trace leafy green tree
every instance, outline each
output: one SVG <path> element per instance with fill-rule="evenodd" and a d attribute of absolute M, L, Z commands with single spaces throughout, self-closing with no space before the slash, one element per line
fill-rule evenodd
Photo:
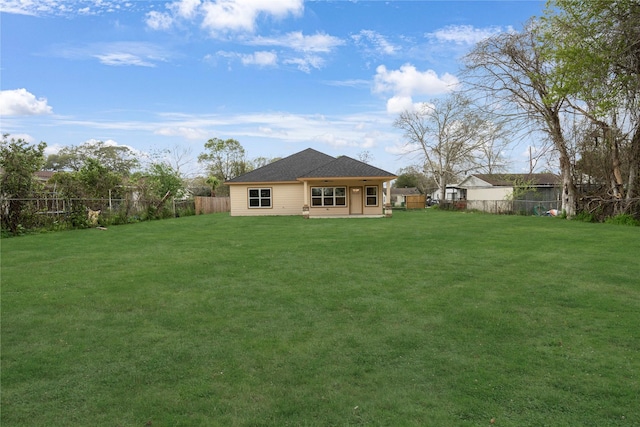
<path fill-rule="evenodd" d="M 408 166 L 410 167 L 403 168 L 398 171 L 398 177 L 394 182 L 393 187 L 398 188 L 415 187 L 423 194 L 431 193 L 437 189 L 437 185 L 435 181 L 422 172 L 420 170 L 417 166 Z"/>
<path fill-rule="evenodd" d="M 251 163 L 247 160 L 245 150 L 237 140 L 233 139 L 224 140 L 217 138 L 211 138 L 205 144 L 206 152 L 198 155 L 198 161 L 206 165 L 209 175 L 217 177 L 222 182 L 219 188 L 222 195 L 228 195 L 229 188 L 223 183 L 251 170 Z"/>
<path fill-rule="evenodd" d="M 85 196 L 89 198 L 97 198 L 106 199 L 113 195 L 113 191 L 118 189 L 119 186 L 122 185 L 122 176 L 105 166 L 97 159 L 90 158 L 85 161 L 84 165 L 77 173 L 77 177 L 83 188 Z"/>
<path fill-rule="evenodd" d="M 623 198 L 625 191 L 627 200 L 634 198 L 639 184 L 640 152 L 640 41 L 640 3 L 636 0 L 551 0 L 548 4 L 544 19 L 545 24 L 543 38 L 547 56 L 556 66 L 552 77 L 551 98 L 565 97 L 575 111 L 589 119 L 598 130 L 599 143 L 596 148 L 605 148 L 609 166 L 610 183 L 609 190 L 616 198 Z"/>
<path fill-rule="evenodd" d="M 218 138 L 208 139 L 205 145 L 206 152 L 199 155 L 198 161 L 205 164 L 211 175 L 218 177 L 223 182 L 229 180 L 246 172 L 249 170 L 248 163 L 245 150 L 237 140 L 233 139 L 222 140 Z"/>
<path fill-rule="evenodd" d="M 183 188 L 183 182 L 178 172 L 170 166 L 164 163 L 155 163 L 150 166 L 146 174 L 146 176 L 150 184 L 151 195 L 161 199 L 168 194 L 175 196 L 178 195 Z"/>
<path fill-rule="evenodd" d="M 210 186 L 211 190 L 211 197 L 215 197 L 216 195 L 216 190 L 220 185 L 221 183 L 219 179 L 215 176 L 209 176 L 205 181 L 208 186 Z"/>
<path fill-rule="evenodd" d="M 2 212 L 2 228 L 16 234 L 21 227 L 29 228 L 32 213 L 28 212 L 29 203 L 25 199 L 33 197 L 39 188 L 37 180 L 34 175 L 36 171 L 40 171 L 44 163 L 44 151 L 47 143 L 41 142 L 34 146 L 21 139 L 8 139 L 9 135 L 4 133 L 0 147 L 0 170 L 1 190 L 4 201 L 1 206 Z"/>
<path fill-rule="evenodd" d="M 102 141 L 91 141 L 78 146 L 65 147 L 56 154 L 48 155 L 45 167 L 46 170 L 63 171 L 78 171 L 85 166 L 89 159 L 94 159 L 107 170 L 123 176 L 128 176 L 140 167 L 140 161 L 132 150 L 125 146 L 108 144 Z"/>

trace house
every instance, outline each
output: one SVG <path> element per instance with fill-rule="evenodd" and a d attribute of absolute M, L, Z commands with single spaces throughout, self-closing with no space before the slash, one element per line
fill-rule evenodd
<path fill-rule="evenodd" d="M 536 174 L 474 174 L 465 178 L 457 187 L 461 189 L 461 199 L 466 199 L 467 209 L 474 209 L 499 213 L 502 212 L 531 211 L 536 202 L 558 202 L 560 194 L 561 180 L 559 176 L 551 173 L 538 173 Z M 519 203 L 523 206 L 515 206 L 515 201 L 530 201 L 531 206 Z"/>
<path fill-rule="evenodd" d="M 230 187 L 230 216 L 291 215 L 302 215 L 306 218 L 346 216 L 391 216 L 391 205 L 383 201 L 383 185 L 390 189 L 390 182 L 398 176 L 346 156 L 335 158 L 310 148 L 224 182 Z M 389 190 L 387 190 L 386 200 L 390 200 Z"/>
<path fill-rule="evenodd" d="M 439 199 L 441 195 L 439 189 L 434 190 L 431 194 L 429 194 L 430 198 L 439 202 L 456 201 L 464 199 L 464 192 L 462 188 L 460 188 L 458 184 L 448 184 L 445 188 L 445 198 L 443 201 Z"/>
<path fill-rule="evenodd" d="M 420 191 L 415 187 L 405 187 L 403 188 L 391 188 L 390 194 L 391 200 L 390 198 L 392 206 L 405 206 L 406 202 L 406 197 L 414 195 L 421 195 Z"/>

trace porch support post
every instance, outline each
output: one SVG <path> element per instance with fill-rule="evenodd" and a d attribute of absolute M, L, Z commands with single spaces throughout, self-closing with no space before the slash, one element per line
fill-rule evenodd
<path fill-rule="evenodd" d="M 385 217 L 392 217 L 391 192 L 390 193 L 391 185 L 391 181 L 387 181 L 386 186 L 386 200 L 384 208 Z"/>
<path fill-rule="evenodd" d="M 305 181 L 303 181 L 304 188 L 303 193 L 303 201 L 302 214 L 303 218 L 308 219 L 310 214 L 309 210 L 309 206 L 307 202 L 308 198 L 308 183 L 305 179 Z"/>

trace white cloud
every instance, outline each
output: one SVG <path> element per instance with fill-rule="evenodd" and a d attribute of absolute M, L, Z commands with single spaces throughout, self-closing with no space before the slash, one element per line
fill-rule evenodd
<path fill-rule="evenodd" d="M 387 111 L 393 114 L 413 106 L 413 97 L 417 95 L 423 95 L 434 96 L 448 93 L 456 89 L 459 84 L 458 78 L 446 72 L 440 78 L 434 70 L 419 71 L 412 64 L 404 64 L 397 70 L 388 70 L 383 64 L 377 67 L 374 79 L 374 84 L 373 91 L 377 93 L 392 93 L 392 97 L 387 101 Z"/>
<path fill-rule="evenodd" d="M 101 139 L 91 138 L 84 141 L 81 145 L 94 145 L 99 143 L 103 143 L 107 147 L 124 147 L 130 150 L 133 155 L 137 157 L 146 157 L 147 155 L 146 153 L 131 146 L 126 144 L 121 144 L 114 140 L 110 139 L 103 140 Z"/>
<path fill-rule="evenodd" d="M 385 147 L 385 152 L 395 155 L 400 156 L 404 156 L 412 154 L 420 151 L 422 147 L 418 144 L 400 143 L 402 142 L 389 146 Z"/>
<path fill-rule="evenodd" d="M 165 62 L 170 55 L 164 49 L 164 48 L 154 44 L 143 42 L 115 42 L 113 43 L 96 43 L 84 46 L 73 47 L 65 46 L 58 46 L 53 50 L 52 55 L 70 59 L 78 59 L 97 58 L 102 64 L 113 66 L 134 65 L 132 66 L 155 67 L 157 62 Z"/>
<path fill-rule="evenodd" d="M 94 56 L 99 59 L 102 64 L 113 66 L 129 66 L 127 65 L 150 67 L 155 67 L 154 63 L 146 61 L 138 56 L 130 53 L 125 53 L 113 52 L 115 53 L 102 54 L 98 54 Z"/>
<path fill-rule="evenodd" d="M 230 32 L 254 32 L 258 16 L 263 15 L 271 16 L 277 18 L 284 18 L 290 14 L 294 15 L 298 15 L 302 12 L 304 7 L 303 0 L 217 0 L 213 1 L 205 1 L 201 6 L 201 10 L 204 16 L 201 26 L 209 31 L 213 36 Z"/>
<path fill-rule="evenodd" d="M 460 45 L 472 45 L 492 36 L 506 31 L 511 32 L 515 30 L 510 26 L 504 28 L 496 26 L 481 28 L 476 28 L 470 25 L 450 25 L 431 33 L 424 34 L 428 38 L 439 42 L 454 43 Z"/>
<path fill-rule="evenodd" d="M 295 65 L 298 69 L 306 73 L 310 73 L 312 68 L 319 69 L 323 67 L 325 62 L 324 59 L 316 55 L 308 55 L 304 57 L 292 58 L 284 60 L 283 63 L 291 65 Z"/>
<path fill-rule="evenodd" d="M 372 30 L 362 30 L 357 34 L 353 35 L 352 38 L 356 44 L 371 53 L 378 55 L 392 55 L 400 49 L 391 43 L 382 35 Z"/>
<path fill-rule="evenodd" d="M 85 1 L 74 2 L 67 0 L 0 0 L 0 12 L 5 13 L 38 16 L 46 16 L 50 15 L 65 16 L 76 14 L 90 14 L 95 15 L 103 13 L 108 13 L 124 9 L 128 9 L 134 6 L 131 2 L 119 0 L 97 0 L 89 2 Z"/>
<path fill-rule="evenodd" d="M 336 37 L 321 33 L 317 33 L 313 35 L 305 35 L 299 32 L 292 32 L 280 37 L 256 37 L 250 40 L 247 44 L 262 46 L 277 46 L 290 48 L 299 52 L 327 53 L 331 52 L 334 48 L 339 46 L 344 45 L 344 41 Z"/>
<path fill-rule="evenodd" d="M 169 5 L 168 8 L 179 17 L 186 19 L 193 19 L 196 15 L 198 13 L 198 9 L 201 4 L 201 0 L 183 0 L 179 1 L 176 1 Z"/>
<path fill-rule="evenodd" d="M 191 140 L 206 140 L 208 135 L 209 135 L 207 131 L 200 129 L 195 128 L 178 126 L 179 127 L 165 127 L 161 128 L 154 132 L 155 134 L 165 136 L 177 136 L 185 138 Z"/>
<path fill-rule="evenodd" d="M 147 26 L 154 30 L 166 30 L 170 28 L 173 23 L 173 19 L 170 14 L 165 12 L 151 11 L 146 14 L 146 21 Z"/>
<path fill-rule="evenodd" d="M 225 58 L 231 61 L 238 60 L 245 66 L 255 65 L 261 67 L 276 66 L 278 63 L 278 56 L 275 52 L 265 51 L 258 51 L 253 53 L 247 54 L 236 52 L 222 51 L 218 51 L 215 56 L 208 53 L 204 58 L 204 61 L 214 64 L 216 63 L 216 57 L 220 57 Z"/>
<path fill-rule="evenodd" d="M 52 107 L 48 105 L 47 100 L 44 98 L 37 99 L 34 95 L 23 88 L 20 89 L 0 91 L 0 114 L 10 116 L 25 116 L 51 114 L 52 112 Z"/>
<path fill-rule="evenodd" d="M 257 65 L 261 67 L 272 66 L 277 65 L 277 56 L 274 52 L 264 51 L 259 51 L 252 54 L 246 54 L 241 56 L 241 60 L 244 65 Z"/>
<path fill-rule="evenodd" d="M 387 105 L 386 109 L 388 113 L 393 114 L 399 114 L 407 110 L 411 111 L 414 110 L 414 105 L 411 96 L 393 96 L 387 100 Z"/>
<path fill-rule="evenodd" d="M 47 147 L 45 147 L 44 154 L 47 156 L 55 154 L 57 154 L 65 147 L 61 144 L 54 144 L 50 145 L 47 145 Z"/>

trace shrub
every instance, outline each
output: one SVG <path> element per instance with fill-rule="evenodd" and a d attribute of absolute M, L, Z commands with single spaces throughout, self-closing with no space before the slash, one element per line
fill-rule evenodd
<path fill-rule="evenodd" d="M 640 226 L 640 222 L 631 215 L 627 214 L 621 214 L 613 217 L 610 217 L 605 220 L 605 223 L 610 224 L 622 225 L 633 226 Z"/>
<path fill-rule="evenodd" d="M 593 222 L 597 222 L 595 215 L 586 211 L 581 211 L 577 213 L 576 214 L 572 219 L 578 221 L 593 223 Z"/>

